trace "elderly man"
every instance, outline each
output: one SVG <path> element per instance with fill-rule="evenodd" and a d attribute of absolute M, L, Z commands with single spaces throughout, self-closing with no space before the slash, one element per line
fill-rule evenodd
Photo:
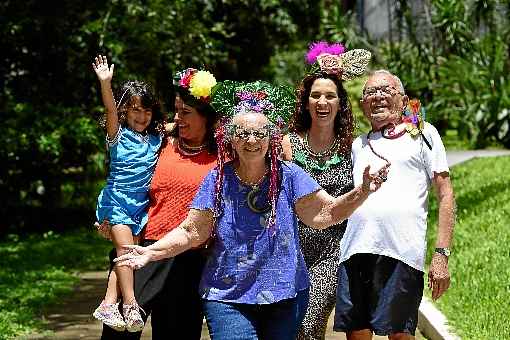
<path fill-rule="evenodd" d="M 372 339 L 372 333 L 379 335 L 388 335 L 389 339 L 411 339 L 416 330 L 418 309 L 423 291 L 423 278 L 426 242 L 427 200 L 429 186 L 435 186 L 439 207 L 438 232 L 435 252 L 430 265 L 428 277 L 433 299 L 437 299 L 448 289 L 450 282 L 448 259 L 454 224 L 454 198 L 444 146 L 437 131 L 431 124 L 425 123 L 421 132 L 408 133 L 402 115 L 408 102 L 401 80 L 386 70 L 373 72 L 366 82 L 361 102 L 364 113 L 371 123 L 372 130 L 354 141 L 352 149 L 353 173 L 355 185 L 361 183 L 363 170 L 367 163 L 374 169 L 386 164 L 391 164 L 389 174 L 380 190 L 370 195 L 366 202 L 349 219 L 347 229 L 341 243 L 341 254 L 334 330 L 347 332 L 348 339 Z"/>

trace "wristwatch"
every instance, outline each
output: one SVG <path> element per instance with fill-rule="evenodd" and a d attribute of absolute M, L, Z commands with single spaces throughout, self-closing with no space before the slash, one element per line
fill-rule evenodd
<path fill-rule="evenodd" d="M 450 248 L 444 247 L 446 248 L 435 248 L 435 252 L 443 255 L 447 257 L 449 257 L 451 253 Z"/>

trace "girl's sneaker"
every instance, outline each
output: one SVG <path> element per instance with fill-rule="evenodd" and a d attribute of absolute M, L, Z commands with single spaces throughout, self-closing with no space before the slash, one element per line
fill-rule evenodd
<path fill-rule="evenodd" d="M 123 318 L 119 311 L 119 303 L 110 304 L 106 304 L 104 299 L 96 309 L 93 314 L 94 317 L 102 322 L 106 325 L 117 331 L 124 331 L 126 328 L 126 323 Z"/>
<path fill-rule="evenodd" d="M 133 302 L 132 304 L 123 304 L 123 312 L 124 318 L 126 325 L 126 330 L 130 332 L 138 332 L 143 330 L 144 326 L 144 322 L 140 313 L 141 311 L 145 313 L 137 303 Z"/>

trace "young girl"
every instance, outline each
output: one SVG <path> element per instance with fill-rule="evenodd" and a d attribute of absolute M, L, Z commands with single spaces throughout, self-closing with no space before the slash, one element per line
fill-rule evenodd
<path fill-rule="evenodd" d="M 109 229 L 111 238 L 118 254 L 126 253 L 122 245 L 133 244 L 147 222 L 146 210 L 149 200 L 148 191 L 162 139 L 161 134 L 164 122 L 159 103 L 151 92 L 148 85 L 139 81 L 127 81 L 120 89 L 117 104 L 114 98 L 111 87 L 114 65 L 109 66 L 106 57 L 98 55 L 92 65 L 101 85 L 102 98 L 106 109 L 106 139 L 110 160 L 107 183 L 99 195 L 96 212 L 97 221 Z M 112 328 L 119 331 L 127 330 L 131 332 L 141 331 L 145 325 L 134 295 L 133 280 L 133 272 L 122 267 L 115 267 L 115 271 L 110 275 L 105 298 L 94 312 L 93 316 Z M 123 303 L 121 316 L 118 304 L 118 288 L 120 288 Z"/>

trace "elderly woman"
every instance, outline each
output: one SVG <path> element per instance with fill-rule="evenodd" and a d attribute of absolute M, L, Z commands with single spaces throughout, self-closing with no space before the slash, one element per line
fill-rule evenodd
<path fill-rule="evenodd" d="M 189 214 L 179 226 L 150 247 L 128 246 L 132 251 L 115 260 L 120 264 L 138 269 L 153 261 L 173 256 L 212 239 L 211 252 L 202 275 L 200 290 L 210 334 L 213 339 L 294 339 L 307 308 L 309 280 L 306 266 L 300 249 L 297 228 L 299 219 L 313 228 L 326 228 L 344 220 L 374 191 L 378 189 L 387 173 L 386 167 L 371 175 L 367 166 L 364 173 L 363 183 L 346 194 L 336 198 L 329 195 L 305 172 L 295 164 L 278 160 L 281 135 L 275 123 L 280 113 L 287 111 L 287 103 L 293 104 L 286 89 L 272 87 L 266 83 L 259 82 L 243 85 L 232 82 L 225 82 L 212 92 L 217 111 L 232 115 L 232 120 L 218 131 L 219 160 L 217 168 L 209 172 L 193 202 Z M 223 163 L 225 153 L 229 154 L 230 161 Z"/>
<path fill-rule="evenodd" d="M 306 57 L 307 62 L 310 66 L 309 72 L 301 82 L 297 91 L 297 104 L 290 125 L 290 133 L 283 138 L 284 159 L 293 161 L 300 166 L 330 195 L 339 196 L 348 192 L 353 188 L 352 167 L 350 152 L 353 139 L 354 121 L 350 102 L 346 91 L 343 86 L 343 82 L 363 73 L 370 59 L 370 52 L 363 50 L 353 50 L 345 53 L 344 45 L 319 42 L 311 45 Z M 311 340 L 319 340 L 324 338 L 328 319 L 336 302 L 337 270 L 339 265 L 340 243 L 346 227 L 346 221 L 326 229 L 316 229 L 310 228 L 299 221 L 299 229 L 300 244 L 311 280 L 309 306 L 297 338 Z"/>
<path fill-rule="evenodd" d="M 149 190 L 150 202 L 148 213 L 148 222 L 143 234 L 141 245 L 150 246 L 179 225 L 187 216 L 190 204 L 206 174 L 216 165 L 217 149 L 214 137 L 214 129 L 218 116 L 209 103 L 209 94 L 216 79 L 208 72 L 189 68 L 176 74 L 174 78 L 174 89 L 176 93 L 174 123 L 162 147 Z M 199 249 L 190 249 L 175 257 L 158 260 L 135 272 L 135 297 L 146 314 L 141 314 L 146 319 L 151 314 L 152 334 L 153 339 L 166 339 L 170 335 L 178 339 L 200 339 L 203 320 L 201 298 L 197 291 L 205 261 L 203 251 Z M 104 325 L 101 339 L 140 339 L 141 333 L 118 332 Z M 111 282 L 114 274 L 112 270 L 110 277 Z"/>

